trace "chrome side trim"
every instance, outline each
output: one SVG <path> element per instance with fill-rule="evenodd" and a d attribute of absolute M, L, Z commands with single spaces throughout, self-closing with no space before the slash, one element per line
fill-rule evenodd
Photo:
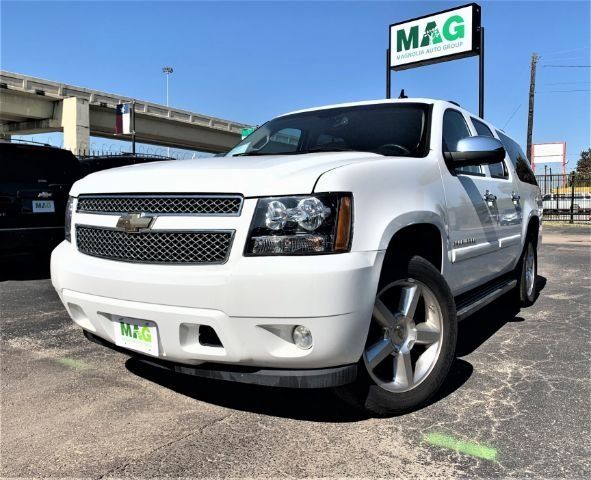
<path fill-rule="evenodd" d="M 505 248 L 513 245 L 518 244 L 521 242 L 521 236 L 522 235 L 518 234 L 499 239 L 499 248 Z"/>
<path fill-rule="evenodd" d="M 454 263 L 481 255 L 489 253 L 498 250 L 499 246 L 497 241 L 493 242 L 486 242 L 478 244 L 460 248 L 452 249 L 451 254 L 451 262 Z"/>

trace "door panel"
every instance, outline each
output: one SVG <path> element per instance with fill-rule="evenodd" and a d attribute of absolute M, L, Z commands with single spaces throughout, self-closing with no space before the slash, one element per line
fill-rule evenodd
<path fill-rule="evenodd" d="M 497 184 L 497 191 L 499 214 L 498 230 L 499 244 L 502 251 L 500 267 L 503 271 L 513 266 L 515 258 L 520 255 L 521 245 L 521 237 L 523 220 L 523 216 L 518 191 L 514 181 L 502 180 L 494 180 Z"/>
<path fill-rule="evenodd" d="M 451 263 L 450 280 L 454 294 L 458 294 L 475 287 L 494 277 L 498 264 L 499 241 L 497 227 L 498 210 L 495 202 L 488 202 L 484 200 L 484 194 L 491 189 L 491 182 L 485 177 L 460 174 L 455 176 L 448 172 L 444 172 L 444 181 L 448 211 L 450 252 L 449 257 Z"/>
<path fill-rule="evenodd" d="M 457 168 L 452 171 L 447 166 L 441 171 L 445 188 L 449 223 L 449 237 L 450 283 L 453 293 L 457 295 L 477 286 L 497 276 L 500 267 L 499 252 L 499 234 L 498 225 L 500 216 L 499 205 L 496 200 L 500 192 L 495 181 L 489 177 L 488 169 L 478 166 Z M 459 111 L 447 109 L 443 117 L 443 149 L 452 151 L 459 140 L 479 133 L 473 127 L 470 131 L 466 117 Z"/>

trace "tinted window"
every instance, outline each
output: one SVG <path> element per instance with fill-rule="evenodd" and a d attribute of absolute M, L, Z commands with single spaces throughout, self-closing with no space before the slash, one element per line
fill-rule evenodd
<path fill-rule="evenodd" d="M 472 117 L 472 121 L 478 135 L 481 136 L 493 137 L 494 139 L 494 136 L 488 126 L 482 122 Z"/>
<path fill-rule="evenodd" d="M 443 147 L 444 151 L 456 151 L 457 148 L 457 144 L 460 140 L 471 136 L 471 135 L 465 120 L 462 114 L 455 110 L 448 110 L 444 113 L 443 122 Z M 480 174 L 482 170 L 480 166 L 466 166 L 455 168 L 456 173 L 475 174 Z"/>
<path fill-rule="evenodd" d="M 489 167 L 490 175 L 495 178 L 508 178 L 508 173 L 505 165 L 504 162 L 500 162 L 495 164 L 490 164 Z"/>
<path fill-rule="evenodd" d="M 520 180 L 526 183 L 532 184 L 537 186 L 537 182 L 526 157 L 521 148 L 517 143 L 501 132 L 497 130 L 497 133 L 507 152 L 515 169 L 517 175 Z"/>
<path fill-rule="evenodd" d="M 504 162 L 500 162 L 498 163 L 489 165 L 490 175 L 495 178 L 508 178 L 508 174 L 507 169 Z M 492 132 L 488 126 L 482 122 L 474 118 L 471 118 L 473 124 L 478 135 L 483 136 L 494 138 Z"/>
<path fill-rule="evenodd" d="M 399 104 L 377 104 L 323 109 L 287 115 L 269 121 L 243 140 L 227 154 L 228 156 L 243 155 L 302 154 L 322 150 L 331 151 L 348 150 L 374 152 L 382 155 L 422 157 L 428 152 L 427 133 L 429 107 L 424 104 L 403 103 Z"/>

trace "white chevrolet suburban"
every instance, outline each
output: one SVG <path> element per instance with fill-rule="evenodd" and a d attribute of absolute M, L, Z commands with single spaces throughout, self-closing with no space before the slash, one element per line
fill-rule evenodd
<path fill-rule="evenodd" d="M 311 388 L 335 387 L 341 397 L 379 416 L 398 413 L 422 406 L 442 385 L 454 358 L 458 321 L 502 295 L 526 307 L 536 299 L 537 248 L 540 243 L 542 200 L 533 173 L 520 147 L 503 132 L 450 102 L 425 99 L 402 99 L 344 104 L 294 112 L 272 119 L 244 139 L 224 157 L 129 166 L 95 173 L 75 183 L 71 190 L 65 241 L 52 252 L 51 280 L 71 317 L 91 341 L 128 353 L 159 367 L 201 377 L 286 387 Z"/>

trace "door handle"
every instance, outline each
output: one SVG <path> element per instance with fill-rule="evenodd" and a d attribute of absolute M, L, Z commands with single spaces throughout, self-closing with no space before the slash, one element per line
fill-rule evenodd
<path fill-rule="evenodd" d="M 516 192 L 512 192 L 511 198 L 514 204 L 515 204 L 519 203 L 520 199 L 520 195 Z"/>
<path fill-rule="evenodd" d="M 491 203 L 491 204 L 497 200 L 497 197 L 488 190 L 486 190 L 483 196 L 483 198 L 486 202 Z"/>

